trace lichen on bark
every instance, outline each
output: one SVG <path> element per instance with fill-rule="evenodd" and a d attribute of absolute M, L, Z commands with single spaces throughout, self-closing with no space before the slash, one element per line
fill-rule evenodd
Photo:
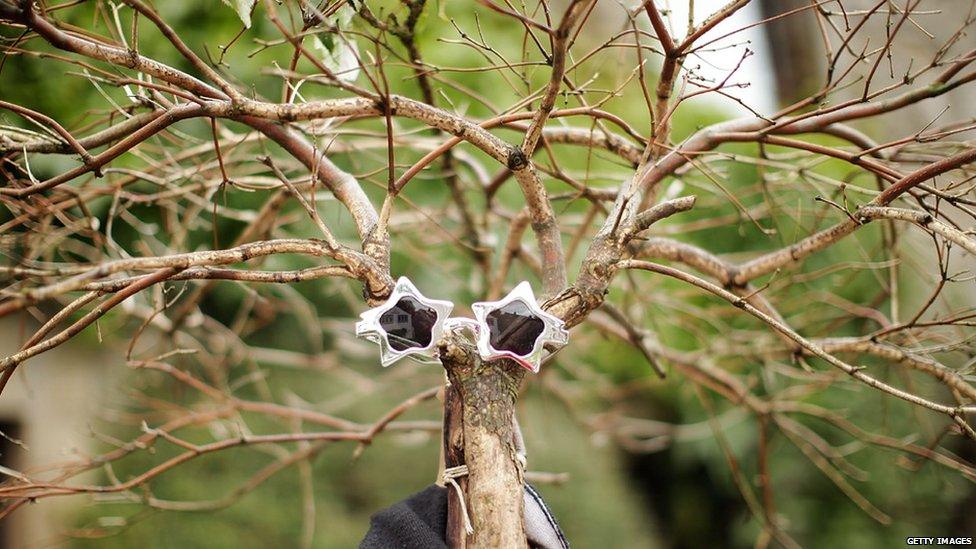
<path fill-rule="evenodd" d="M 511 360 L 484 362 L 472 350 L 451 342 L 442 347 L 442 361 L 452 384 L 460 389 L 463 405 L 464 459 L 468 469 L 466 500 L 468 512 L 475 532 L 465 540 L 467 548 L 509 547 L 516 548 L 527 547 L 522 519 L 523 509 L 523 469 L 517 455 L 513 419 L 519 390 L 525 371 Z"/>

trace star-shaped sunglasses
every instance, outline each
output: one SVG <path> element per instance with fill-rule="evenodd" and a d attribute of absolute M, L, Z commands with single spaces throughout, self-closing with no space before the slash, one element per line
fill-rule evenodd
<path fill-rule="evenodd" d="M 568 333 L 562 320 L 542 310 L 539 306 L 528 282 L 521 282 L 503 300 L 473 303 L 472 308 L 476 319 L 449 317 L 454 305 L 448 301 L 430 299 L 421 294 L 408 278 L 400 277 L 386 302 L 361 314 L 361 319 L 356 325 L 356 335 L 377 343 L 381 346 L 381 363 L 385 367 L 402 358 L 408 357 L 427 362 L 436 360 L 438 342 L 446 329 L 451 331 L 468 328 L 475 334 L 480 357 L 484 360 L 510 358 L 532 372 L 538 372 L 547 349 L 553 350 L 568 344 Z"/>

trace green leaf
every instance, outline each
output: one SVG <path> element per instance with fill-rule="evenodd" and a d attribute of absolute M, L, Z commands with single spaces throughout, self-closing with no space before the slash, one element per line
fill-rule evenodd
<path fill-rule="evenodd" d="M 349 5 L 345 5 L 338 10 L 330 19 L 330 22 L 340 29 L 347 29 L 355 14 L 355 10 Z"/>
<path fill-rule="evenodd" d="M 251 12 L 257 0 L 222 0 L 225 4 L 233 8 L 246 28 L 251 28 Z"/>
<path fill-rule="evenodd" d="M 353 82 L 359 77 L 360 69 L 356 54 L 358 49 L 354 41 L 348 40 L 334 40 L 330 35 L 323 35 L 328 44 L 324 43 L 318 36 L 313 37 L 312 47 L 320 54 L 323 64 L 337 75 L 338 79 L 348 82 Z"/>

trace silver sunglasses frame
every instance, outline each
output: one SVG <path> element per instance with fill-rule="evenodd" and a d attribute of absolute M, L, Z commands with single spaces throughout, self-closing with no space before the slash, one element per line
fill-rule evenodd
<path fill-rule="evenodd" d="M 381 346 L 381 366 L 386 367 L 403 358 L 409 357 L 422 362 L 437 361 L 437 345 L 442 336 L 445 321 L 449 318 L 454 306 L 450 301 L 430 299 L 423 295 L 407 277 L 399 277 L 391 294 L 384 304 L 361 313 L 360 318 L 355 327 L 357 336 L 374 342 Z M 431 329 L 431 341 L 426 347 L 412 347 L 402 350 L 397 350 L 390 344 L 387 332 L 380 323 L 381 316 L 394 307 L 404 297 L 411 297 L 423 305 L 435 310 L 437 317 Z"/>
<path fill-rule="evenodd" d="M 390 297 L 381 305 L 363 312 L 360 316 L 361 320 L 356 323 L 356 335 L 379 344 L 381 348 L 381 363 L 385 367 L 405 357 L 428 363 L 437 361 L 437 345 L 446 329 L 452 331 L 465 327 L 470 328 L 476 337 L 476 346 L 482 360 L 511 359 L 534 373 L 538 373 L 545 354 L 546 346 L 562 347 L 568 343 L 568 333 L 562 320 L 546 312 L 539 306 L 529 283 L 525 281 L 518 284 L 510 293 L 500 300 L 474 303 L 471 307 L 476 319 L 449 316 L 454 306 L 450 301 L 430 299 L 423 295 L 407 277 L 399 277 Z M 490 329 L 487 320 L 488 314 L 516 301 L 521 302 L 544 323 L 543 331 L 536 339 L 532 351 L 526 355 L 519 355 L 511 351 L 495 349 L 490 342 Z M 435 310 L 437 317 L 431 329 L 431 343 L 424 347 L 413 347 L 398 351 L 390 345 L 387 332 L 380 323 L 381 316 L 394 307 L 402 297 L 410 297 L 422 304 Z"/>
<path fill-rule="evenodd" d="M 568 333 L 562 320 L 546 312 L 539 306 L 529 283 L 524 280 L 501 300 L 475 303 L 471 306 L 478 327 L 477 334 L 477 346 L 482 360 L 493 360 L 503 358 L 510 358 L 534 373 L 539 373 L 546 345 L 565 346 L 568 342 Z M 542 333 L 537 337 L 531 352 L 525 355 L 519 355 L 511 351 L 495 349 L 490 342 L 490 332 L 487 317 L 490 313 L 516 301 L 522 302 L 536 316 L 542 320 L 544 327 Z"/>

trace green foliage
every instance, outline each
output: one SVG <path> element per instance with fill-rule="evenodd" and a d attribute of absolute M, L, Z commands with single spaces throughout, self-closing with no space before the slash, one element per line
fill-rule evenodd
<path fill-rule="evenodd" d="M 541 488 L 577 547 L 656 547 L 669 538 L 686 547 L 711 545 L 752 546 L 761 526 L 744 504 L 718 436 L 727 443 L 749 488 L 757 493 L 758 426 L 753 416 L 729 412 L 731 406 L 708 393 L 716 410 L 717 433 L 708 425 L 711 417 L 687 379 L 670 363 L 668 380 L 658 383 L 639 352 L 610 338 L 572 352 L 591 369 L 585 375 L 556 363 L 545 372 L 572 387 L 605 384 L 633 388 L 614 411 L 597 391 L 587 392 L 577 410 L 569 410 L 531 380 L 521 413 L 533 468 L 570 474 L 568 483 Z M 892 526 L 883 526 L 859 509 L 786 438 L 772 432 L 770 460 L 776 507 L 791 534 L 806 547 L 884 548 L 900 545 L 906 536 L 950 532 L 956 516 L 946 509 L 972 496 L 972 489 L 950 471 L 857 443 L 829 426 L 802 420 L 844 450 L 852 466 L 869 474 L 850 483 L 892 518 Z M 302 537 L 305 482 L 298 467 L 290 467 L 218 511 L 192 512 L 149 509 L 139 501 L 81 507 L 75 525 L 91 539 L 75 539 L 74 547 L 295 547 Z M 436 433 L 393 433 L 382 436 L 356 459 L 354 444 L 328 443 L 311 462 L 316 547 L 351 547 L 363 536 L 371 513 L 425 487 L 435 479 L 439 439 Z M 724 146 L 728 159 L 720 182 L 696 175 L 667 181 L 701 197 L 700 205 L 680 222 L 739 215 L 738 231 L 707 227 L 681 236 L 720 255 L 775 249 L 828 224 L 831 210 L 787 177 L 760 173 L 754 164 L 735 162 L 737 155 L 756 156 L 754 145 Z M 353 359 L 356 379 L 336 379 L 312 368 L 293 369 L 252 357 L 233 356 L 217 362 L 243 383 L 234 390 L 239 399 L 292 398 L 315 405 L 340 397 L 355 384 L 377 384 L 366 401 L 346 402 L 335 412 L 367 422 L 414 393 L 441 382 L 437 368 L 403 364 L 385 372 L 369 358 Z M 350 332 L 357 308 L 347 297 L 359 290 L 344 281 L 318 281 L 287 288 L 220 284 L 201 304 L 209 316 L 228 326 L 253 297 L 274 297 L 291 306 L 269 310 L 245 338 L 250 345 L 335 357 L 337 338 L 309 319 L 341 321 Z M 642 311 L 641 321 L 673 349 L 707 351 L 720 336 L 744 337 L 728 331 L 755 327 L 755 320 L 733 309 L 727 318 L 687 320 L 716 300 L 675 281 L 659 280 L 652 295 L 634 295 L 622 283 L 610 293 L 613 303 Z M 10 56 L 0 77 L 3 99 L 27 104 L 74 128 L 86 122 L 89 110 L 104 107 L 104 94 L 124 103 L 120 90 L 100 89 L 87 79 L 56 76 L 57 90 L 49 93 L 52 77 L 32 57 Z M 471 48 L 442 46 L 451 24 L 472 37 L 486 37 L 507 59 L 521 57 L 521 31 L 500 18 L 474 18 L 469 3 L 440 1 L 427 7 L 421 20 L 418 46 L 441 71 L 484 65 L 487 61 Z M 232 449 L 198 458 L 151 483 L 156 498 L 183 501 L 214 500 L 231 494 L 281 455 Z M 193 48 L 214 57 L 246 25 L 249 39 L 278 37 L 259 8 L 251 20 L 252 0 L 225 1 L 234 10 L 210 0 L 203 2 L 156 2 L 156 7 Z M 626 456 L 604 435 L 594 435 L 576 419 L 603 412 L 655 418 L 694 426 L 658 458 Z M 420 240 L 396 234 L 392 270 L 461 304 L 477 300 L 464 283 L 474 275 L 469 258 L 437 249 L 425 250 L 434 261 L 417 261 Z M 550 69 L 542 63 L 528 70 L 525 82 L 513 71 L 451 73 L 457 85 L 484 93 L 484 103 L 445 85 L 437 99 L 478 119 L 493 114 L 485 104 L 508 105 L 545 84 Z M 911 408 L 868 391 L 837 388 L 812 392 L 801 400 L 858 419 L 863 428 L 905 437 L 920 430 Z M 809 314 L 811 296 L 826 290 L 857 303 L 876 288 L 873 271 L 854 268 L 780 288 L 784 315 Z M 230 244 L 246 224 L 221 218 L 214 229 L 208 208 L 198 209 L 197 218 L 173 219 L 156 207 L 134 207 L 133 212 L 167 244 L 169 223 L 190 223 L 187 249 Z M 229 71 L 257 95 L 278 99 L 281 81 L 262 73 L 282 51 L 245 42 L 230 47 L 224 59 Z M 606 153 L 556 145 L 562 167 L 586 174 L 585 184 L 616 186 L 633 172 Z M 868 200 L 846 165 L 827 161 L 800 175 L 833 201 L 857 203 Z M 771 354 L 767 363 L 732 357 L 715 366 L 745 375 L 756 394 L 770 394 L 787 381 L 768 367 L 790 358 Z M 851 245 L 832 249 L 808 259 L 809 272 L 864 260 L 863 251 L 879 247 L 879 231 L 867 229 L 851 237 Z M 255 413 L 223 421 L 226 433 L 187 429 L 180 436 L 201 443 L 232 434 L 244 424 L 253 433 L 285 432 L 297 426 Z M 113 474 L 124 481 L 183 451 L 160 441 L 150 451 L 137 452 L 113 465 Z M 426 175 L 408 186 L 403 197 L 420 206 L 442 205 L 449 199 L 441 178 Z M 712 108 L 680 108 L 673 126 L 676 141 L 725 116 Z M 157 33 L 142 31 L 140 50 L 192 73 L 191 69 Z M 152 376 L 144 390 L 194 407 L 198 397 L 163 376 Z M 602 107 L 642 128 L 649 124 L 644 103 L 616 97 Z M 268 192 L 218 192 L 212 201 L 254 210 L 267 200 Z M 318 208 L 340 239 L 354 236 L 354 225 L 336 202 Z M 366 172 L 386 151 L 368 151 L 358 155 L 335 155 L 336 164 L 353 172 Z M 593 87 L 609 90 L 623 81 L 632 67 L 622 61 L 602 69 Z M 649 488 L 634 474 L 656 458 L 674 475 Z M 66 169 L 69 159 L 39 160 L 33 169 L 40 179 Z M 93 4 L 66 11 L 65 21 L 82 26 L 97 16 Z M 133 249 L 141 236 L 131 226 L 120 226 L 112 235 L 122 248 Z M 265 268 L 294 269 L 314 265 L 310 259 L 268 258 Z M 506 185 L 496 199 L 510 210 L 524 201 L 516 185 Z M 385 173 L 366 179 L 368 192 L 376 205 L 382 201 Z M 343 51 L 334 37 L 323 30 L 315 37 L 324 55 Z M 299 91 L 307 99 L 333 97 L 335 90 L 307 83 Z M 209 123 L 189 121 L 178 130 L 203 139 L 209 138 Z M 122 440 L 139 434 L 139 426 L 98 425 Z M 586 212 L 584 200 L 566 200 L 555 205 L 560 215 Z M 413 81 L 411 70 L 401 64 L 388 67 L 389 82 Z M 436 401 L 410 412 L 404 420 L 438 417 Z M 92 204 L 93 215 L 106 222 L 112 201 L 107 196 Z M 176 361 L 187 371 L 206 379 L 206 368 L 190 357 Z M 123 321 L 111 314 L 100 323 L 104 332 L 122 331 Z M 894 369 L 873 362 L 866 365 L 882 379 L 899 375 Z M 729 524 L 729 537 L 721 538 L 701 517 Z M 832 334 L 860 333 L 862 320 L 836 326 Z M 292 223 L 287 229 L 300 237 L 315 234 L 308 224 Z M 765 207 L 778 213 L 753 222 L 747 211 Z M 400 166 L 417 161 L 418 152 L 396 151 Z M 383 121 L 362 123 L 357 130 L 382 132 Z M 395 2 L 370 4 L 377 13 L 397 9 Z M 665 494 L 654 516 L 649 502 L 658 491 Z M 348 36 L 368 31 L 357 22 L 339 21 L 352 26 Z M 924 444 L 936 437 L 933 426 L 923 425 Z M 512 280 L 530 276 L 527 269 L 516 265 Z M 576 105 L 568 96 L 559 97 L 556 108 Z M 146 411 L 136 402 L 125 403 L 136 416 Z M 685 310 L 664 297 L 681 294 Z M 123 156 L 114 166 L 135 165 L 137 160 Z M 821 311 L 818 325 L 828 326 L 833 318 Z M 82 70 L 78 66 L 60 63 L 63 72 Z M 777 284 L 776 274 L 756 284 Z M 469 145 L 457 149 L 481 156 Z M 402 122 L 406 132 L 420 125 Z M 830 181 L 849 183 L 843 191 Z M 339 56 L 326 62 L 342 67 Z M 282 215 L 299 211 L 293 203 Z M 133 191 L 152 188 L 140 182 Z"/>

